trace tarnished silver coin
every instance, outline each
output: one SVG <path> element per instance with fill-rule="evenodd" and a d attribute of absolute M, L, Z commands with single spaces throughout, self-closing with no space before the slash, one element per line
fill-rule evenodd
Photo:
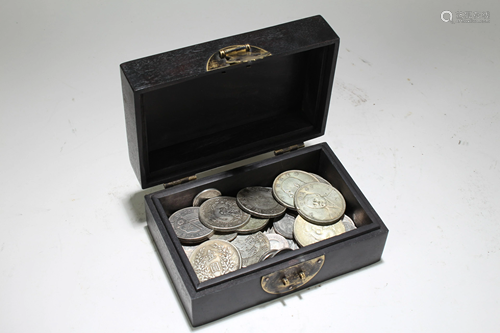
<path fill-rule="evenodd" d="M 304 171 L 298 170 L 290 170 L 282 173 L 275 178 L 272 188 L 275 199 L 282 205 L 288 208 L 295 210 L 295 204 L 294 199 L 295 193 L 299 187 L 305 184 L 310 183 L 316 183 L 319 181 L 313 175 Z"/>
<path fill-rule="evenodd" d="M 234 197 L 219 196 L 214 198 L 209 199 L 200 206 L 200 211 L 199 216 L 202 223 L 209 228 L 222 232 L 230 232 L 236 230 L 248 222 L 250 218 L 250 214 L 243 212 L 238 206 Z"/>
<path fill-rule="evenodd" d="M 254 233 L 258 231 L 260 231 L 265 228 L 269 221 L 269 219 L 264 219 L 253 217 L 251 217 L 249 221 L 244 225 L 235 231 L 239 234 L 249 234 Z"/>
<path fill-rule="evenodd" d="M 274 230 L 273 226 L 271 226 L 262 232 L 265 234 L 276 234 L 275 230 Z"/>
<path fill-rule="evenodd" d="M 274 255 L 280 250 L 272 249 L 267 252 L 263 254 L 259 260 L 259 262 L 261 262 L 267 259 L 274 257 Z"/>
<path fill-rule="evenodd" d="M 197 247 L 193 252 L 189 258 L 193 268 L 196 273 L 198 278 L 201 282 L 223 275 L 241 268 L 241 264 L 242 262 L 240 252 L 230 243 L 223 240 L 208 240 Z"/>
<path fill-rule="evenodd" d="M 236 233 L 238 232 L 227 233 L 215 232 L 210 238 L 210 240 L 224 240 L 229 242 L 235 239 L 238 234 Z"/>
<path fill-rule="evenodd" d="M 288 239 L 293 239 L 293 227 L 295 220 L 296 216 L 286 212 L 282 217 L 278 218 L 276 218 L 273 222 L 273 227 L 276 232 L 277 233 Z"/>
<path fill-rule="evenodd" d="M 239 251 L 241 255 L 242 259 L 242 267 L 244 267 L 257 263 L 264 253 L 270 250 L 270 244 L 268 239 L 262 232 L 258 232 L 253 234 L 247 235 L 239 235 L 231 242 Z"/>
<path fill-rule="evenodd" d="M 215 231 L 210 228 L 208 228 L 200 222 L 199 217 L 199 207 L 188 207 L 175 212 L 171 215 L 169 219 L 176 234 L 176 235 L 182 243 L 188 244 L 199 243 L 209 238 Z"/>
<path fill-rule="evenodd" d="M 266 234 L 268 235 L 264 235 L 269 239 L 270 244 L 270 248 L 273 249 L 280 250 L 285 248 L 289 248 L 289 244 L 287 240 L 282 236 L 278 234 Z"/>
<path fill-rule="evenodd" d="M 322 183 L 332 186 L 330 182 L 327 181 L 327 180 L 320 176 L 316 174 L 312 173 L 309 174 L 311 174 L 318 179 L 319 182 Z"/>
<path fill-rule="evenodd" d="M 289 244 L 290 249 L 295 250 L 299 249 L 299 245 L 292 239 L 287 239 L 287 240 Z"/>
<path fill-rule="evenodd" d="M 304 219 L 299 215 L 296 219 L 294 226 L 294 237 L 298 244 L 303 247 L 341 234 L 345 232 L 344 224 L 340 221 L 336 223 L 329 225 L 324 226 L 315 224 L 309 222 Z"/>
<path fill-rule="evenodd" d="M 301 216 L 309 222 L 321 225 L 329 225 L 341 219 L 344 214 L 346 206 L 345 200 L 341 193 L 336 189 L 329 185 L 317 182 L 318 183 L 313 183 L 305 184 L 297 190 L 294 199 L 297 210 Z"/>
<path fill-rule="evenodd" d="M 280 216 L 285 212 L 286 208 L 275 200 L 272 193 L 272 188 L 257 186 L 255 187 L 247 187 L 240 190 L 236 196 L 239 207 L 244 211 L 256 217 L 263 218 L 272 218 Z"/>
<path fill-rule="evenodd" d="M 194 207 L 198 207 L 205 201 L 212 198 L 216 197 L 221 196 L 221 192 L 218 190 L 213 188 L 209 188 L 202 191 L 195 196 L 193 200 L 193 205 Z"/>

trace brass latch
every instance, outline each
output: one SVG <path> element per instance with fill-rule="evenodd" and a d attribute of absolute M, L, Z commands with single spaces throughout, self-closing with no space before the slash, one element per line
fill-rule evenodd
<path fill-rule="evenodd" d="M 247 44 L 242 45 L 235 45 L 223 48 L 218 51 L 211 56 L 207 63 L 206 70 L 209 71 L 233 65 L 257 60 L 271 55 L 271 53 L 261 48 Z"/>
<path fill-rule="evenodd" d="M 262 277 L 261 282 L 261 286 L 264 291 L 271 294 L 281 294 L 293 291 L 309 282 L 321 269 L 324 263 L 325 257 L 323 254 L 322 256 L 300 263 Z"/>

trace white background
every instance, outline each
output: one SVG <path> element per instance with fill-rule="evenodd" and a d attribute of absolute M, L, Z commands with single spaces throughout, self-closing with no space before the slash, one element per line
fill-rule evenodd
<path fill-rule="evenodd" d="M 391 231 L 381 262 L 279 300 L 261 305 L 194 330 L 202 332 L 260 331 L 355 332 L 495 332 L 500 324 L 500 209 L 500 119 L 498 96 L 500 92 L 499 1 L 431 1 L 248 1 L 176 2 L 166 1 L 1 1 L 0 8 L 0 332 L 188 332 L 192 330 L 146 231 L 143 194 L 128 159 L 119 70 L 119 63 L 158 53 L 319 14 L 323 16 L 342 38 L 326 135 L 307 144 L 327 141 Z M 443 11 L 491 11 L 489 24 L 449 24 L 440 20 Z"/>

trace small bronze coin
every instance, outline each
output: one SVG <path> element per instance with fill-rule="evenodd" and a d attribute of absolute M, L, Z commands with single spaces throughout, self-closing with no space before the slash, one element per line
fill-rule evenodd
<path fill-rule="evenodd" d="M 200 222 L 199 217 L 199 207 L 188 207 L 175 212 L 171 215 L 169 219 L 176 234 L 179 240 L 184 244 L 188 244 L 199 243 L 209 238 L 215 232 L 210 228 L 208 228 Z"/>
<path fill-rule="evenodd" d="M 303 184 L 296 192 L 294 201 L 298 212 L 304 219 L 312 223 L 323 225 L 329 225 L 341 219 L 344 214 L 346 207 L 345 201 L 341 193 L 333 187 L 329 185 L 318 182 L 316 183 Z"/>
<path fill-rule="evenodd" d="M 282 205 L 288 208 L 295 210 L 294 196 L 298 188 L 305 184 L 310 183 L 315 183 L 319 181 L 311 174 L 307 172 L 299 170 L 290 170 L 282 173 L 275 178 L 272 188 L 275 199 Z"/>
<path fill-rule="evenodd" d="M 238 250 L 229 242 L 222 240 L 208 240 L 197 247 L 192 253 L 189 258 L 192 266 L 200 282 L 204 281 L 223 275 L 241 268 L 241 256 Z"/>
<path fill-rule="evenodd" d="M 193 200 L 193 205 L 194 207 L 198 207 L 205 201 L 212 198 L 219 196 L 221 196 L 221 192 L 218 190 L 213 188 L 209 188 L 202 191 L 195 196 Z"/>
<path fill-rule="evenodd" d="M 272 193 L 272 188 L 256 186 L 258 187 L 248 187 L 244 188 L 237 193 L 237 202 L 240 208 L 253 216 L 261 218 L 272 218 L 280 216 L 285 212 L 286 208 L 275 200 Z"/>
<path fill-rule="evenodd" d="M 234 197 L 219 196 L 214 198 L 209 199 L 202 204 L 199 209 L 200 209 L 199 213 L 200 221 L 207 227 L 220 232 L 231 232 L 236 230 L 248 222 L 250 218 L 250 214 L 243 212 L 238 206 Z"/>

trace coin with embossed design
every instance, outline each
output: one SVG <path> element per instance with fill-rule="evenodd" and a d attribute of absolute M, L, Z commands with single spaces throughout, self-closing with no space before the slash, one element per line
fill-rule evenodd
<path fill-rule="evenodd" d="M 332 186 L 318 182 L 317 183 L 303 184 L 296 192 L 294 201 L 298 212 L 304 219 L 312 223 L 323 225 L 329 225 L 341 219 L 344 214 L 346 206 L 344 198 L 340 192 Z"/>
<path fill-rule="evenodd" d="M 287 211 L 282 217 L 278 218 L 276 218 L 273 222 L 273 227 L 276 232 L 277 233 L 288 239 L 293 239 L 293 227 L 295 220 L 296 215 L 297 214 L 293 215 Z"/>
<path fill-rule="evenodd" d="M 242 267 L 244 267 L 257 263 L 263 254 L 270 250 L 270 244 L 268 238 L 260 231 L 254 234 L 246 235 L 239 235 L 231 242 L 239 251 L 241 255 L 242 259 Z"/>
<path fill-rule="evenodd" d="M 319 225 L 308 222 L 299 215 L 296 219 L 294 226 L 294 237 L 298 244 L 303 247 L 341 234 L 346 231 L 344 225 L 342 221 L 329 225 Z"/>
<path fill-rule="evenodd" d="M 200 211 L 199 216 L 202 223 L 209 228 L 222 232 L 230 232 L 236 230 L 248 222 L 250 218 L 250 214 L 243 212 L 238 206 L 234 197 L 219 196 L 214 198 L 209 199 L 200 206 Z"/>
<path fill-rule="evenodd" d="M 320 176 L 316 174 L 312 173 L 309 174 L 311 174 L 318 179 L 319 182 L 332 186 L 330 182 L 327 181 L 327 180 Z"/>
<path fill-rule="evenodd" d="M 265 228 L 269 221 L 269 219 L 264 219 L 253 217 L 251 217 L 249 221 L 244 225 L 236 230 L 237 234 L 248 234 L 260 231 Z"/>
<path fill-rule="evenodd" d="M 182 243 L 192 244 L 201 242 L 209 238 L 215 231 L 210 228 L 208 228 L 200 222 L 199 217 L 199 207 L 188 207 L 175 212 L 171 215 L 169 219 L 176 234 L 176 235 Z"/>
<path fill-rule="evenodd" d="M 287 240 L 282 236 L 278 234 L 266 234 L 268 235 L 264 235 L 269 239 L 270 244 L 270 248 L 273 249 L 280 250 L 285 248 L 289 248 L 289 244 Z"/>
<path fill-rule="evenodd" d="M 239 251 L 229 242 L 222 240 L 209 240 L 198 246 L 193 252 L 189 258 L 193 268 L 196 273 L 198 278 L 201 282 L 223 275 L 241 268 L 241 257 Z"/>
<path fill-rule="evenodd" d="M 194 207 L 198 207 L 205 201 L 212 198 L 219 196 L 221 196 L 221 192 L 218 190 L 213 188 L 209 188 L 202 191 L 195 196 L 193 200 L 193 205 Z"/>
<path fill-rule="evenodd" d="M 255 187 L 246 187 L 239 191 L 236 196 L 239 207 L 244 211 L 256 217 L 265 218 L 272 218 L 280 216 L 285 212 L 286 208 L 275 200 L 272 193 L 272 188 L 257 186 Z"/>
<path fill-rule="evenodd" d="M 295 192 L 303 185 L 309 183 L 316 183 L 319 181 L 312 174 L 299 170 L 290 170 L 282 173 L 275 178 L 272 188 L 274 197 L 279 203 L 288 208 L 295 210 L 295 204 L 294 200 Z"/>

